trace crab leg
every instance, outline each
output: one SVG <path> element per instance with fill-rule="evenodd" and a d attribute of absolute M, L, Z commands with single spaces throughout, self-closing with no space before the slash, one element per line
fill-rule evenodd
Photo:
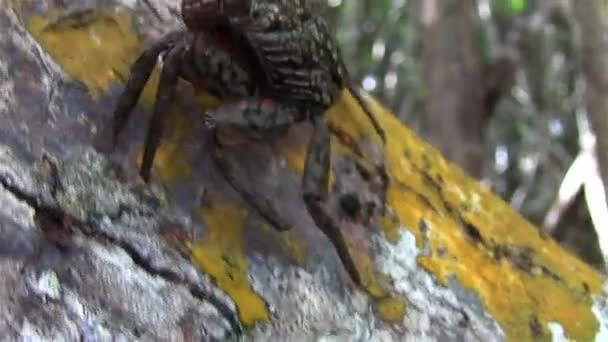
<path fill-rule="evenodd" d="M 303 179 L 303 197 L 309 212 L 316 224 L 331 241 L 335 248 L 346 270 L 357 285 L 362 285 L 360 275 L 351 256 L 347 245 L 343 235 L 335 221 L 327 211 L 324 205 L 328 195 L 330 160 L 330 131 L 323 116 L 318 116 L 313 118 L 314 130 L 313 136 L 308 149 L 305 165 Z"/>
<path fill-rule="evenodd" d="M 163 66 L 157 91 L 153 113 L 149 121 L 149 125 L 145 145 L 143 158 L 140 171 L 140 175 L 147 183 L 150 178 L 150 173 L 154 157 L 158 147 L 163 132 L 164 124 L 163 115 L 168 112 L 175 96 L 176 87 L 179 75 L 180 65 L 180 56 L 183 51 L 183 47 L 177 47 L 170 50 Z"/>
<path fill-rule="evenodd" d="M 276 211 L 269 200 L 264 195 L 248 190 L 246 186 L 239 181 L 234 169 L 223 155 L 221 149 L 221 143 L 217 140 L 216 129 L 229 128 L 248 133 L 254 138 L 265 138 L 285 132 L 292 124 L 303 119 L 303 117 L 299 117 L 298 112 L 272 101 L 267 101 L 257 98 L 249 98 L 223 105 L 206 116 L 206 123 L 213 130 L 209 136 L 211 155 L 226 181 L 238 192 L 247 203 L 251 206 L 278 231 L 285 231 L 291 228 Z"/>
<path fill-rule="evenodd" d="M 117 138 L 127 122 L 132 110 L 136 104 L 146 83 L 150 76 L 157 62 L 158 56 L 164 51 L 170 48 L 173 43 L 184 33 L 179 31 L 169 34 L 145 50 L 132 65 L 128 79 L 124 89 L 117 103 L 113 116 L 113 145 L 116 145 Z"/>
<path fill-rule="evenodd" d="M 261 32 L 246 33 L 247 38 L 256 48 L 254 49 L 264 68 L 271 71 L 272 86 L 278 94 L 287 94 L 291 98 L 297 100 L 314 100 L 328 107 L 334 102 L 340 87 L 346 87 L 365 114 L 384 143 L 386 143 L 385 133 L 377 118 L 364 99 L 354 88 L 353 84 L 348 75 L 348 71 L 341 58 L 339 48 L 331 44 L 322 46 L 322 42 L 330 41 L 329 34 L 325 25 L 316 21 L 290 30 L 278 32 Z M 310 44 L 318 46 L 315 50 L 320 54 L 317 58 L 330 61 L 329 64 L 335 64 L 334 74 L 322 67 L 311 67 L 306 63 L 305 57 L 311 58 L 304 49 Z M 381 177 L 382 187 L 383 209 L 390 180 L 383 160 L 376 165 L 376 172 Z M 312 39 L 303 44 L 300 37 L 314 36 L 316 34 L 326 38 L 316 40 Z"/>

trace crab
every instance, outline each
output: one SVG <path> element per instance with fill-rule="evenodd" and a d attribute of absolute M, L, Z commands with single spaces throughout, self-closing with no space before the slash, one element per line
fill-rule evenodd
<path fill-rule="evenodd" d="M 215 133 L 220 129 L 230 129 L 248 133 L 250 137 L 260 139 L 281 134 L 297 123 L 310 121 L 315 129 L 307 153 L 302 183 L 304 202 L 315 223 L 332 242 L 345 269 L 356 284 L 363 286 L 360 276 L 337 223 L 326 208 L 328 194 L 330 163 L 330 135 L 332 131 L 349 145 L 355 144 L 326 123 L 324 113 L 333 103 L 342 89 L 351 85 L 337 47 L 331 37 L 324 21 L 310 12 L 304 0 L 182 0 L 182 16 L 187 28 L 168 34 L 145 50 L 133 64 L 126 86 L 117 103 L 113 119 L 114 143 L 124 127 L 160 55 L 164 55 L 161 74 L 152 115 L 150 119 L 140 172 L 141 177 L 148 183 L 154 157 L 163 129 L 163 118 L 175 97 L 175 89 L 179 78 L 201 87 L 223 100 L 222 105 L 207 112 L 204 119 L 211 131 L 209 135 L 212 158 L 232 187 L 278 231 L 285 231 L 291 228 L 276 211 L 264 195 L 250 191 L 238 180 L 232 167 L 222 155 L 221 142 Z M 352 92 L 366 111 L 380 136 L 384 139 L 384 132 L 360 97 Z M 380 169 L 384 188 L 386 178 L 383 167 Z M 293 43 L 298 40 L 305 43 L 301 46 Z"/>
<path fill-rule="evenodd" d="M 244 51 L 257 72 L 257 82 L 263 84 L 274 100 L 296 106 L 307 111 L 307 116 L 314 124 L 314 119 L 322 118 L 325 111 L 333 105 L 344 88 L 349 91 L 370 121 L 383 143 L 386 143 L 385 133 L 377 119 L 359 93 L 355 90 L 337 43 L 330 33 L 329 27 L 323 18 L 313 10 L 312 0 L 185 0 L 184 13 L 190 12 L 204 15 L 205 20 L 212 17 L 216 20 L 223 20 L 232 40 L 239 43 L 239 48 Z M 377 173 L 382 179 L 382 199 L 385 204 L 389 178 L 383 162 L 376 166 Z M 184 21 L 190 27 L 195 27 L 199 21 L 193 16 Z M 361 154 L 355 143 L 348 144 Z M 205 3 L 204 9 L 201 3 Z"/>

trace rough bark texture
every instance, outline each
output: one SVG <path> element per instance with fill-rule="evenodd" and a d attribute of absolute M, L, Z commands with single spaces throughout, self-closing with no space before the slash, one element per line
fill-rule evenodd
<path fill-rule="evenodd" d="M 576 1 L 572 4 L 578 36 L 579 52 L 580 61 L 585 81 L 585 96 L 588 115 L 596 137 L 596 151 L 605 191 L 608 199 L 608 5 L 605 1 L 597 0 L 589 1 Z"/>
<path fill-rule="evenodd" d="M 459 340 L 482 341 L 569 336 L 582 341 L 606 332 L 600 276 L 539 233 L 506 205 L 448 163 L 377 105 L 390 139 L 384 151 L 390 171 L 389 210 L 398 217 L 371 224 L 344 224 L 353 252 L 369 286 L 365 290 L 352 287 L 329 241 L 311 222 L 300 197 L 299 177 L 309 129 L 301 126 L 276 143 L 253 143 L 226 151 L 253 186 L 267 194 L 295 226 L 289 233 L 275 233 L 227 186 L 207 156 L 200 114 L 188 99 L 192 97 L 187 87 L 181 87 L 183 114 L 173 116 L 172 132 L 163 141 L 152 186 L 143 185 L 136 177 L 135 156 L 140 148 L 153 90 L 148 88 L 124 139 L 122 152 L 100 153 L 92 148 L 107 139 L 105 129 L 128 66 L 141 49 L 140 42 L 173 28 L 179 22 L 170 14 L 177 2 L 89 1 L 60 1 L 11 2 L 0 0 L 0 203 L 0 331 L 6 340 L 177 340 L 192 341 L 225 339 L 231 336 L 261 341 L 336 338 L 343 340 Z M 377 196 L 353 165 L 354 154 L 337 145 L 332 156 L 334 175 L 330 207 L 339 216 L 339 200 L 343 194 L 358 193 L 364 198 Z M 362 139 L 371 131 L 359 109 L 352 109 L 352 99 L 338 104 L 327 114 L 337 126 Z M 54 26 L 54 18 L 84 6 L 94 10 Z M 379 155 L 376 143 L 363 144 L 370 158 Z"/>

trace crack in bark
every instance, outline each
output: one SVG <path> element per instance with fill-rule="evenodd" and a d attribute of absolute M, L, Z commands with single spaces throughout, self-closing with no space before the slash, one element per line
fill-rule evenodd
<path fill-rule="evenodd" d="M 70 222 L 69 226 L 89 238 L 96 240 L 102 240 L 120 248 L 129 256 L 136 265 L 152 276 L 157 276 L 170 283 L 180 286 L 185 286 L 193 297 L 203 302 L 207 302 L 215 308 L 218 312 L 228 323 L 231 329 L 227 338 L 243 335 L 243 329 L 239 319 L 238 307 L 231 308 L 220 300 L 197 284 L 190 283 L 177 273 L 167 269 L 155 267 L 134 247 L 126 241 L 117 238 L 98 230 L 91 228 L 97 225 L 94 220 L 87 220 L 87 222 L 83 222 L 77 218 L 65 212 L 56 205 L 46 203 L 36 194 L 31 194 L 17 186 L 10 176 L 5 174 L 0 174 L 0 185 L 13 195 L 18 199 L 24 202 L 35 211 L 34 219 L 42 217 L 52 220 L 66 231 L 66 222 Z"/>

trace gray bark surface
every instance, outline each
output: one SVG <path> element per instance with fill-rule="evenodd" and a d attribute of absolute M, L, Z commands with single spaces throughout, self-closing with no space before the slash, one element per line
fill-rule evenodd
<path fill-rule="evenodd" d="M 275 233 L 263 229 L 261 219 L 252 215 L 245 224 L 251 286 L 263 298 L 271 316 L 271 323 L 258 323 L 250 329 L 242 327 L 234 300 L 215 284 L 214 280 L 191 261 L 190 257 L 166 239 L 167 227 L 175 227 L 186 236 L 202 236 L 205 227 L 191 213 L 203 188 L 227 198 L 239 198 L 223 180 L 206 155 L 204 143 L 193 148 L 193 179 L 166 190 L 156 185 L 146 187 L 121 163 L 125 156 L 110 155 L 95 150 L 120 89 L 120 83 L 110 92 L 93 99 L 83 85 L 73 79 L 47 54 L 25 28 L 22 17 L 6 0 L 0 0 L 0 185 L 0 329 L 2 340 L 158 341 L 194 341 L 238 338 L 260 341 L 292 341 L 330 339 L 349 341 L 455 340 L 480 341 L 505 340 L 499 324 L 488 314 L 477 295 L 453 280 L 445 287 L 416 263 L 419 251 L 414 236 L 404 228 L 401 240 L 393 245 L 380 236 L 372 238 L 382 272 L 393 277 L 394 294 L 407 298 L 407 314 L 400 322 L 388 323 L 380 319 L 367 294 L 350 286 L 332 247 L 320 230 L 314 228 L 299 196 L 299 179 L 282 168 L 269 145 L 245 146 L 234 152 L 245 177 L 251 177 L 252 184 L 271 196 L 288 218 L 309 229 L 296 229 L 296 234 L 315 242 L 305 265 L 298 265 L 280 251 Z M 139 29 L 149 35 L 163 31 L 145 2 L 82 1 L 63 1 L 67 6 L 125 7 L 137 14 Z M 144 119 L 140 110 L 130 128 L 129 155 L 143 140 Z M 178 22 L 167 9 L 178 4 L 150 1 L 170 27 Z M 338 180 L 341 192 L 362 191 L 357 179 Z M 43 11 L 52 1 L 38 0 L 30 11 Z M 195 131 L 203 124 L 192 119 Z M 349 165 L 347 159 L 335 161 L 340 165 Z"/>

